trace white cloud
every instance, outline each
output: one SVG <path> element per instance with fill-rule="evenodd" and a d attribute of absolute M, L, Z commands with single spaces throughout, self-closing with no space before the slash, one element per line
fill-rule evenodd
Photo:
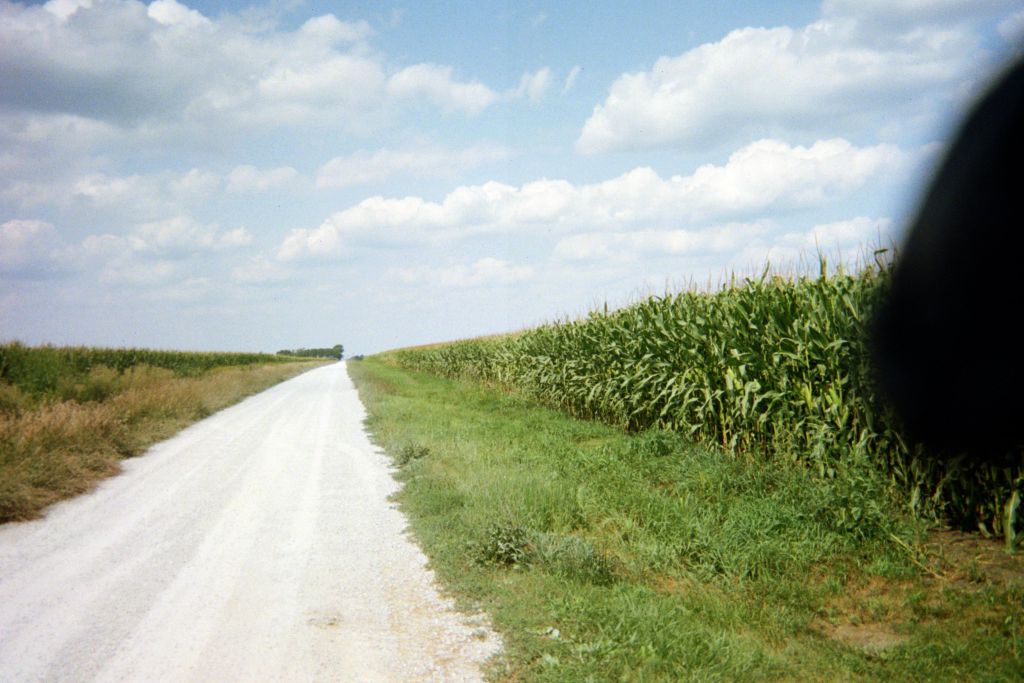
<path fill-rule="evenodd" d="M 824 256 L 831 267 L 843 266 L 851 270 L 872 261 L 874 247 L 891 247 L 893 220 L 886 218 L 858 217 L 797 230 L 771 219 L 723 224 L 691 229 L 580 233 L 564 237 L 554 246 L 552 268 L 580 280 L 609 278 L 644 284 L 653 291 L 664 286 L 675 291 L 687 285 L 722 282 L 734 274 L 741 277 L 758 275 L 768 263 L 777 272 L 790 275 L 816 274 L 819 268 L 818 255 Z"/>
<path fill-rule="evenodd" d="M 345 157 L 335 157 L 324 164 L 318 171 L 316 182 L 317 188 L 342 187 L 378 182 L 400 175 L 426 176 L 451 175 L 489 163 L 507 160 L 512 154 L 508 148 L 496 145 L 482 144 L 459 150 L 451 150 L 440 147 L 424 147 L 408 149 L 382 149 L 373 153 L 361 152 Z"/>
<path fill-rule="evenodd" d="M 765 235 L 772 226 L 769 222 L 759 221 L 751 223 L 731 223 L 704 229 L 690 230 L 669 230 L 665 231 L 643 230 L 630 232 L 600 233 L 582 233 L 563 238 L 555 246 L 554 255 L 557 259 L 565 261 L 626 261 L 645 256 L 721 253 L 739 250 L 752 238 Z"/>
<path fill-rule="evenodd" d="M 285 261 L 334 258 L 343 255 L 341 235 L 337 229 L 329 221 L 312 230 L 302 229 L 292 230 L 279 247 L 277 251 L 278 259 Z"/>
<path fill-rule="evenodd" d="M 239 227 L 219 235 L 215 243 L 217 247 L 227 249 L 232 249 L 249 245 L 253 240 L 252 235 L 243 227 Z"/>
<path fill-rule="evenodd" d="M 272 22 L 251 28 L 241 16 L 223 15 L 213 20 L 175 0 L 156 0 L 147 6 L 133 0 L 107 0 L 96 3 L 55 0 L 44 7 L 5 4 L 0 29 L 0 96 L 6 115 L 17 114 L 21 120 L 58 115 L 72 116 L 103 123 L 137 136 L 135 142 L 204 141 L 254 127 L 316 125 L 363 131 L 387 127 L 406 101 L 415 100 L 452 111 L 476 114 L 497 101 L 497 95 L 482 82 L 454 80 L 450 65 L 418 64 L 401 69 L 388 78 L 385 57 L 367 46 L 373 32 L 366 21 L 345 22 L 330 14 L 309 19 L 297 29 L 285 30 Z"/>
<path fill-rule="evenodd" d="M 48 204 L 71 212 L 86 207 L 98 210 L 118 221 L 145 221 L 181 211 L 188 205 L 209 197 L 220 189 L 221 179 L 217 173 L 196 168 L 183 173 L 169 171 L 145 174 L 115 175 L 96 173 L 38 181 L 14 181 L 5 186 L 0 182 L 0 198 L 14 203 L 25 209 Z"/>
<path fill-rule="evenodd" d="M 81 7 L 88 8 L 92 6 L 92 0 L 50 0 L 43 5 L 44 9 L 60 19 L 65 20 L 76 12 Z"/>
<path fill-rule="evenodd" d="M 596 105 L 577 139 L 577 150 L 585 153 L 668 145 L 703 147 L 727 140 L 785 129 L 807 131 L 880 129 L 895 116 L 916 117 L 937 112 L 936 108 L 950 105 L 949 90 L 972 78 L 989 57 L 979 46 L 979 37 L 967 21 L 975 4 L 944 0 L 895 2 L 842 0 L 825 4 L 824 18 L 802 28 L 746 28 L 733 31 L 718 42 L 704 44 L 676 57 L 661 57 L 648 72 L 624 74 L 613 83 L 604 102 Z M 990 7 L 1008 2 L 987 2 Z"/>
<path fill-rule="evenodd" d="M 818 248 L 825 250 L 836 248 L 851 247 L 858 248 L 863 245 L 888 246 L 886 238 L 892 236 L 893 222 L 888 218 L 857 217 L 852 219 L 825 224 L 816 225 L 808 232 L 803 235 L 792 236 L 798 241 L 802 242 L 802 246 Z"/>
<path fill-rule="evenodd" d="M 223 249 L 236 249 L 252 243 L 252 236 L 244 227 L 222 232 L 214 225 L 203 224 L 187 216 L 180 215 L 160 220 L 141 224 L 126 235 L 109 234 L 91 235 L 84 239 L 78 250 L 81 258 L 106 260 L 129 258 L 135 256 L 168 260 L 184 259 L 200 253 Z"/>
<path fill-rule="evenodd" d="M 340 43 L 357 43 L 368 38 L 373 34 L 373 30 L 366 21 L 350 22 L 341 21 L 331 14 L 311 18 L 300 27 L 300 33 L 305 36 L 329 45 Z"/>
<path fill-rule="evenodd" d="M 177 25 L 191 29 L 210 24 L 210 20 L 197 11 L 180 4 L 174 0 L 156 0 L 148 5 L 147 15 L 155 21 L 163 25 Z"/>
<path fill-rule="evenodd" d="M 307 64 L 281 65 L 268 72 L 258 83 L 259 93 L 270 100 L 291 103 L 299 106 L 298 112 L 306 112 L 301 107 L 313 105 L 326 106 L 339 104 L 348 106 L 356 110 L 373 108 L 380 105 L 385 81 L 383 69 L 375 60 L 356 55 L 336 55 Z"/>
<path fill-rule="evenodd" d="M 452 79 L 452 67 L 425 63 L 407 67 L 391 76 L 387 84 L 388 94 L 400 100 L 416 100 L 427 101 L 447 111 L 461 110 L 470 115 L 476 115 L 497 101 L 498 97 L 491 89 L 478 81 L 459 82 Z"/>
<path fill-rule="evenodd" d="M 871 262 L 874 248 L 888 248 L 892 246 L 894 223 L 890 218 L 855 217 L 851 219 L 816 225 L 805 231 L 793 231 L 770 235 L 752 240 L 729 259 L 731 267 L 741 269 L 761 268 L 766 262 L 785 272 L 817 272 L 819 266 L 817 258 L 820 253 L 832 267 L 841 265 L 848 269 L 853 269 Z"/>
<path fill-rule="evenodd" d="M 62 261 L 82 274 L 93 277 L 102 284 L 118 286 L 131 285 L 150 287 L 168 287 L 177 282 L 172 288 L 153 296 L 176 298 L 175 291 L 195 291 L 195 282 L 208 278 L 202 271 L 228 270 L 239 249 L 252 243 L 252 235 L 243 227 L 222 231 L 216 226 L 201 223 L 187 216 L 181 215 L 139 225 L 125 234 L 108 233 L 89 235 L 77 245 L 65 248 L 61 253 Z"/>
<path fill-rule="evenodd" d="M 391 269 L 388 273 L 389 277 L 393 278 L 404 284 L 411 285 L 436 285 L 447 288 L 465 288 L 515 284 L 527 281 L 534 277 L 534 269 L 529 266 L 517 266 L 507 261 L 491 257 L 484 257 L 469 265 L 456 265 L 440 268 L 424 267 Z"/>
<path fill-rule="evenodd" d="M 180 197 L 202 197 L 207 196 L 219 189 L 221 182 L 220 176 L 212 172 L 194 168 L 179 177 L 172 179 L 169 184 L 169 188 L 174 195 Z"/>
<path fill-rule="evenodd" d="M 134 251 L 157 253 L 163 255 L 188 255 L 197 250 L 211 249 L 216 243 L 215 229 L 201 224 L 186 216 L 177 216 L 169 219 L 142 224 L 132 234 L 128 241 Z"/>
<path fill-rule="evenodd" d="M 533 103 L 537 103 L 541 101 L 551 84 L 552 75 L 551 69 L 547 67 L 543 67 L 535 72 L 523 74 L 518 87 L 513 93 L 514 97 L 522 99 L 524 98 Z"/>
<path fill-rule="evenodd" d="M 255 257 L 245 264 L 232 269 L 231 278 L 236 282 L 244 284 L 263 284 L 281 282 L 287 280 L 289 276 L 288 272 L 281 266 L 261 256 Z"/>
<path fill-rule="evenodd" d="M 263 192 L 284 186 L 298 176 L 298 172 L 293 168 L 288 166 L 270 169 L 262 170 L 250 165 L 241 165 L 234 168 L 227 176 L 227 192 L 244 193 Z"/>
<path fill-rule="evenodd" d="M 122 202 L 129 197 L 151 192 L 151 188 L 145 179 L 138 175 L 114 177 L 103 174 L 93 174 L 79 179 L 73 182 L 72 191 L 74 196 L 84 198 L 99 206 L 104 206 Z"/>
<path fill-rule="evenodd" d="M 780 198 L 800 205 L 823 202 L 828 196 L 843 196 L 889 165 L 899 165 L 905 157 L 895 146 L 887 145 L 858 148 L 841 139 L 817 141 L 811 147 L 791 146 L 776 140 L 762 140 L 750 144 L 731 155 L 726 166 L 704 165 L 690 177 L 687 187 L 694 200 L 714 206 L 759 207 Z"/>
<path fill-rule="evenodd" d="M 791 146 L 776 140 L 761 140 L 739 150 L 722 166 L 704 165 L 688 176 L 661 177 L 650 168 L 641 167 L 608 181 L 578 186 L 563 180 L 539 180 L 517 187 L 495 182 L 456 188 L 438 203 L 414 196 L 399 198 L 371 197 L 332 215 L 317 228 L 293 230 L 280 245 L 278 255 L 281 259 L 328 258 L 345 253 L 347 244 L 403 244 L 458 239 L 477 234 L 503 232 L 511 234 L 541 230 L 565 233 L 583 230 L 663 229 L 762 211 L 821 205 L 849 195 L 872 179 L 896 180 L 912 157 L 889 144 L 858 148 L 845 140 L 822 140 L 809 147 Z"/>
<path fill-rule="evenodd" d="M 113 141 L 117 133 L 117 129 L 111 125 L 75 114 L 53 114 L 45 113 L 25 118 L 13 116 L 9 113 L 0 113 L 0 138 L 5 142 L 5 147 L 20 146 L 32 147 L 34 151 L 55 148 L 62 152 L 86 150 L 101 143 Z"/>
<path fill-rule="evenodd" d="M 582 67 L 576 64 L 569 72 L 566 78 L 561 92 L 564 94 L 570 91 L 575 85 L 577 79 L 582 71 Z"/>
<path fill-rule="evenodd" d="M 0 274 L 42 274 L 54 264 L 55 253 L 61 246 L 61 241 L 53 225 L 47 222 L 38 220 L 19 220 L 15 219 L 0 224 Z"/>

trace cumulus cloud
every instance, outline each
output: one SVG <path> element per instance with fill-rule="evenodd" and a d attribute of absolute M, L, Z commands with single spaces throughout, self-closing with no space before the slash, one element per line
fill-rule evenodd
<path fill-rule="evenodd" d="M 426 63 L 422 63 L 404 68 L 390 77 L 387 84 L 387 91 L 391 96 L 400 100 L 416 100 L 429 102 L 447 111 L 462 111 L 470 115 L 476 115 L 498 100 L 498 95 L 485 85 L 477 81 L 460 82 L 453 79 L 451 67 Z"/>
<path fill-rule="evenodd" d="M 774 231 L 761 238 L 755 238 L 733 254 L 729 260 L 731 267 L 743 269 L 758 268 L 767 262 L 786 271 L 798 270 L 818 271 L 817 254 L 823 255 L 831 266 L 843 265 L 851 270 L 871 261 L 873 248 L 889 248 L 892 244 L 894 224 L 890 218 L 872 218 L 863 216 L 824 224 L 817 224 L 806 230 Z"/>
<path fill-rule="evenodd" d="M 187 216 L 176 216 L 164 220 L 151 222 L 140 225 L 127 239 L 133 251 L 153 253 L 166 257 L 181 257 L 190 255 L 198 251 L 223 248 L 235 248 L 249 244 L 252 238 L 243 227 L 222 233 L 215 226 L 202 224 Z"/>
<path fill-rule="evenodd" d="M 220 187 L 221 179 L 219 175 L 210 171 L 193 168 L 182 175 L 171 179 L 169 183 L 169 190 L 177 197 L 202 197 L 210 195 Z"/>
<path fill-rule="evenodd" d="M 633 260 L 640 256 L 730 252 L 741 248 L 752 238 L 764 235 L 770 230 L 771 224 L 765 220 L 749 223 L 731 223 L 704 229 L 684 230 L 642 230 L 629 232 L 599 233 L 582 233 L 563 238 L 555 246 L 554 255 L 557 259 L 565 261 L 600 261 Z"/>
<path fill-rule="evenodd" d="M 948 91 L 977 76 L 978 68 L 990 58 L 979 45 L 979 37 L 969 21 L 981 10 L 1009 6 L 1006 1 L 984 0 L 977 5 L 953 0 L 906 0 L 902 2 L 838 0 L 824 4 L 823 18 L 802 28 L 745 28 L 733 31 L 717 42 L 704 44 L 678 56 L 660 58 L 649 71 L 624 74 L 611 85 L 607 98 L 595 107 L 584 125 L 575 146 L 582 154 L 665 145 L 703 147 L 740 136 L 760 135 L 780 129 L 807 131 L 881 129 L 896 111 L 908 116 L 923 116 L 948 103 Z"/>
<path fill-rule="evenodd" d="M 299 30 L 302 35 L 328 45 L 352 43 L 358 43 L 368 38 L 374 33 L 367 21 L 349 22 L 343 22 L 333 15 L 329 14 L 312 18 L 306 21 Z"/>
<path fill-rule="evenodd" d="M 141 224 L 126 235 L 120 235 L 107 233 L 89 236 L 81 243 L 80 252 L 83 257 L 104 259 L 134 255 L 171 260 L 187 258 L 199 253 L 223 249 L 233 249 L 248 245 L 252 242 L 252 235 L 242 227 L 227 231 L 220 231 L 216 225 L 203 224 L 187 216 L 175 216 L 165 219 Z"/>
<path fill-rule="evenodd" d="M 0 189 L 4 200 L 29 208 L 45 204 L 66 207 L 79 203 L 100 208 L 116 206 L 131 211 L 144 207 L 151 207 L 161 202 L 160 183 L 156 177 L 137 175 L 114 176 L 103 173 L 90 173 L 85 175 L 64 179 L 36 181 L 13 181 Z"/>
<path fill-rule="evenodd" d="M 317 188 L 342 187 L 379 182 L 399 175 L 428 176 L 435 177 L 439 174 L 454 174 L 489 163 L 506 160 L 512 156 L 512 151 L 503 146 L 482 144 L 458 150 L 453 150 L 435 146 L 406 149 L 381 149 L 372 153 L 360 152 L 344 157 L 335 157 L 324 164 L 318 171 L 316 182 Z"/>
<path fill-rule="evenodd" d="M 43 275 L 54 267 L 56 254 L 62 245 L 59 235 L 53 225 L 47 222 L 38 220 L 10 220 L 0 225 L 0 275 Z"/>
<path fill-rule="evenodd" d="M 467 265 L 457 265 L 440 268 L 425 267 L 415 268 L 396 268 L 389 271 L 389 276 L 404 284 L 427 285 L 435 285 L 448 288 L 462 288 L 517 284 L 534 278 L 534 269 L 529 266 L 517 266 L 507 261 L 491 257 L 486 257 Z"/>
<path fill-rule="evenodd" d="M 44 9 L 60 19 L 65 20 L 76 12 L 79 8 L 83 7 L 88 8 L 92 6 L 92 0 L 50 0 L 43 5 Z"/>
<path fill-rule="evenodd" d="M 189 8 L 173 0 L 155 0 L 147 7 L 147 14 L 150 18 L 163 25 L 167 26 L 176 25 L 192 29 L 210 24 L 210 20 L 199 12 Z"/>
<path fill-rule="evenodd" d="M 56 206 L 71 211 L 87 207 L 116 215 L 118 220 L 145 221 L 183 210 L 184 206 L 206 198 L 221 189 L 221 176 L 211 171 L 194 168 L 184 173 L 171 171 L 143 174 L 115 175 L 104 173 L 89 173 L 67 177 L 35 181 L 12 181 L 5 186 L 0 181 L 0 198 L 28 209 L 42 205 Z"/>
<path fill-rule="evenodd" d="M 268 72 L 258 83 L 258 92 L 270 101 L 290 103 L 296 112 L 305 113 L 310 106 L 330 107 L 334 105 L 344 105 L 352 111 L 366 110 L 380 105 L 385 79 L 382 67 L 376 61 L 362 56 L 345 54 L 332 56 L 305 64 L 291 65 L 281 65 Z"/>
<path fill-rule="evenodd" d="M 893 221 L 888 218 L 861 217 L 803 227 L 798 223 L 784 223 L 773 218 L 682 229 L 602 232 L 583 232 L 566 236 L 558 241 L 552 254 L 551 269 L 575 280 L 611 279 L 640 283 L 653 290 L 664 286 L 675 289 L 691 284 L 722 282 L 734 273 L 740 276 L 757 276 L 768 263 L 778 272 L 793 275 L 818 273 L 817 254 L 823 255 L 831 267 L 843 266 L 852 270 L 872 261 L 874 247 L 891 247 Z"/>
<path fill-rule="evenodd" d="M 281 187 L 285 185 L 297 177 L 298 173 L 294 168 L 287 166 L 270 169 L 262 170 L 250 165 L 241 165 L 234 168 L 226 177 L 228 192 L 239 193 L 258 193 Z"/>
<path fill-rule="evenodd" d="M 374 32 L 365 21 L 345 22 L 330 14 L 311 18 L 295 30 L 284 30 L 273 24 L 252 28 L 242 18 L 226 15 L 214 20 L 176 0 L 156 0 L 148 5 L 130 0 L 53 0 L 43 7 L 5 4 L 0 29 L 0 96 L 6 113 L 16 112 L 34 119 L 56 115 L 75 116 L 151 136 L 196 138 L 213 130 L 232 132 L 242 126 L 329 125 L 361 130 L 387 124 L 389 112 L 409 101 L 424 102 L 438 108 L 475 115 L 496 101 L 498 95 L 479 81 L 455 79 L 449 66 L 417 63 L 387 76 L 393 67 L 367 45 Z"/>
<path fill-rule="evenodd" d="M 739 216 L 770 208 L 779 210 L 819 205 L 845 197 L 871 180 L 898 174 L 912 156 L 886 144 L 859 148 L 842 139 L 819 141 L 810 147 L 792 146 L 778 140 L 761 140 L 739 149 L 722 166 L 704 165 L 689 175 L 664 178 L 648 167 L 640 167 L 608 181 L 578 186 L 564 180 L 539 180 L 517 187 L 495 182 L 456 188 L 438 203 L 414 196 L 399 198 L 370 197 L 329 217 L 318 228 L 293 230 L 280 245 L 278 255 L 281 259 L 331 258 L 344 253 L 346 244 L 406 244 L 416 242 L 436 242 L 495 232 L 606 230 L 677 227 L 681 224 Z"/>
<path fill-rule="evenodd" d="M 888 218 L 857 217 L 852 219 L 816 225 L 805 234 L 786 235 L 786 240 L 791 238 L 801 246 L 820 248 L 824 250 L 840 247 L 857 247 L 868 244 L 876 244 L 886 247 L 885 238 L 891 236 L 894 222 Z"/>
<path fill-rule="evenodd" d="M 243 227 L 239 227 L 222 233 L 218 235 L 215 244 L 216 248 L 231 249 L 246 246 L 252 243 L 253 239 L 251 234 Z"/>
<path fill-rule="evenodd" d="M 61 250 L 61 260 L 80 273 L 94 276 L 100 283 L 113 285 L 165 286 L 173 282 L 183 282 L 182 277 L 204 278 L 198 271 L 207 268 L 229 268 L 224 262 L 231 263 L 232 254 L 252 243 L 252 235 L 243 227 L 223 231 L 213 224 L 204 224 L 188 216 L 180 215 L 138 225 L 124 234 L 106 233 L 89 235 L 78 244 Z"/>
<path fill-rule="evenodd" d="M 277 258 L 283 261 L 326 259 L 334 258 L 344 255 L 342 249 L 342 241 L 340 232 L 329 219 L 316 229 L 294 229 L 285 238 L 277 250 Z"/>

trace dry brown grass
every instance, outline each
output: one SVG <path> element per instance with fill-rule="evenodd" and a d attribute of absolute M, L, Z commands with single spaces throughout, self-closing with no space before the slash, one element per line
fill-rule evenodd
<path fill-rule="evenodd" d="M 140 454 L 152 444 L 169 437 L 186 426 L 241 399 L 314 367 L 317 363 L 301 362 L 261 366 L 219 368 L 198 377 L 179 378 L 167 370 L 145 366 L 136 367 L 119 376 L 99 367 L 77 391 L 83 398 L 101 394 L 102 400 L 68 400 L 35 404 L 13 387 L 0 384 L 0 522 L 35 518 L 47 505 L 92 489 L 97 482 L 120 471 L 120 459 Z"/>

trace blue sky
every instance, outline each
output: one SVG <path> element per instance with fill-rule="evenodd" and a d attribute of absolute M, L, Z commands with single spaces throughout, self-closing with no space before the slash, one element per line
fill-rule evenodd
<path fill-rule="evenodd" d="M 820 250 L 850 262 L 878 243 L 898 240 L 918 192 L 964 109 L 1023 43 L 1024 13 L 1018 0 L 825 0 L 821 2 L 450 2 L 250 3 L 100 0 L 64 0 L 27 4 L 0 1 L 0 339 L 40 343 L 270 351 L 285 347 L 343 344 L 356 353 L 517 329 L 654 293 L 760 269 L 766 261 L 788 269 Z"/>

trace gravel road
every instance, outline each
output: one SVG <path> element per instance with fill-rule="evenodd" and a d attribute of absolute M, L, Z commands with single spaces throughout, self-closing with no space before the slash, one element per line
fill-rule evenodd
<path fill-rule="evenodd" d="M 95 492 L 53 507 L 43 520 L 0 526 L 0 681 L 459 681 L 480 679 L 479 664 L 501 646 L 483 617 L 460 616 L 437 592 L 423 554 L 405 535 L 405 518 L 386 500 L 397 488 L 384 457 L 371 445 L 362 427 L 364 412 L 342 362 L 310 371 L 210 417 L 125 464 L 125 473 L 104 482 Z"/>

